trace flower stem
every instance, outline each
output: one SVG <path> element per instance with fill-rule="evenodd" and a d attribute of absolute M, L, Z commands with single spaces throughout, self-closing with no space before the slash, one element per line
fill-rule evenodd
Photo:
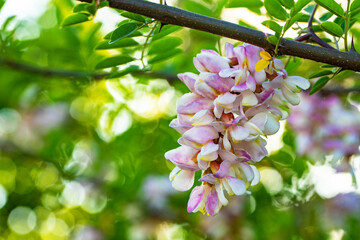
<path fill-rule="evenodd" d="M 155 24 L 147 36 L 144 44 L 143 47 L 140 60 L 141 60 L 143 67 L 145 68 L 146 66 L 144 62 L 145 50 L 148 44 L 150 38 L 157 26 L 159 22 L 156 22 Z"/>
<path fill-rule="evenodd" d="M 350 0 L 347 0 L 347 8 L 345 18 L 345 30 L 344 41 L 345 51 L 348 51 L 348 36 L 349 24 L 350 8 Z"/>

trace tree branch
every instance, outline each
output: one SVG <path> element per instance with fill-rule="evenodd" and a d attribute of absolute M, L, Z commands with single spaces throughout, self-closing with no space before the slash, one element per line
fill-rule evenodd
<path fill-rule="evenodd" d="M 274 46 L 269 43 L 266 39 L 269 35 L 269 34 L 232 23 L 217 19 L 193 13 L 173 7 L 140 0 L 108 0 L 110 7 L 128 11 L 156 19 L 164 23 L 176 25 L 190 28 L 207 32 L 252 44 L 263 48 L 267 50 L 273 50 Z M 351 70 L 360 71 L 360 55 L 353 52 L 342 52 L 332 49 L 328 49 L 287 39 L 283 39 L 281 43 L 280 54 L 293 56 L 325 63 Z M 83 2 L 91 2 L 91 0 L 79 0 Z"/>
<path fill-rule="evenodd" d="M 94 73 L 83 71 L 73 70 L 75 71 L 64 70 L 52 69 L 48 69 L 28 64 L 22 63 L 8 59 L 4 59 L 0 58 L 0 66 L 3 65 L 13 69 L 31 73 L 46 76 L 60 77 L 77 79 L 84 78 L 89 78 L 95 80 L 101 80 L 109 76 L 113 73 Z M 169 83 L 173 83 L 178 80 L 177 76 L 171 74 L 159 72 L 149 72 L 140 70 L 131 73 L 132 75 L 137 76 L 144 76 L 150 78 L 159 78 L 167 80 Z"/>

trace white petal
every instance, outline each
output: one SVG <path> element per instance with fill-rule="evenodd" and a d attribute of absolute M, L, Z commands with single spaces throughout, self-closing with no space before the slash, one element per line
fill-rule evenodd
<path fill-rule="evenodd" d="M 209 142 L 201 148 L 200 157 L 201 160 L 208 161 L 212 161 L 217 159 L 218 157 L 218 153 L 219 145 L 214 143 L 211 141 Z"/>
<path fill-rule="evenodd" d="M 252 169 L 254 174 L 254 178 L 251 183 L 251 186 L 257 185 L 260 181 L 260 173 L 259 171 L 255 166 L 251 165 L 250 166 Z"/>
<path fill-rule="evenodd" d="M 239 165 L 241 169 L 241 171 L 245 176 L 247 181 L 250 182 L 254 179 L 254 173 L 250 165 L 246 163 L 240 163 Z"/>
<path fill-rule="evenodd" d="M 219 184 L 215 184 L 215 188 L 218 195 L 219 201 L 220 201 L 222 205 L 226 206 L 228 204 L 228 200 L 225 198 L 224 194 L 223 190 L 224 192 L 224 190 L 221 183 Z"/>
<path fill-rule="evenodd" d="M 227 177 L 226 180 L 231 188 L 234 194 L 239 195 L 243 195 L 246 191 L 246 184 L 241 180 L 237 178 L 233 177 Z"/>
<path fill-rule="evenodd" d="M 242 105 L 245 106 L 253 106 L 257 104 L 258 104 L 258 100 L 255 94 L 250 90 L 246 90 L 241 93 L 242 97 Z"/>
<path fill-rule="evenodd" d="M 173 188 L 179 191 L 186 191 L 190 189 L 193 186 L 194 182 L 194 171 L 185 170 L 181 170 L 174 178 L 172 182 L 172 184 Z"/>
<path fill-rule="evenodd" d="M 280 123 L 279 122 L 273 115 L 269 113 L 268 116 L 268 118 L 266 122 L 264 132 L 266 135 L 270 135 L 274 134 L 278 131 L 280 127 Z"/>
<path fill-rule="evenodd" d="M 227 134 L 228 136 L 227 132 L 226 132 L 223 138 L 223 143 L 225 150 L 230 151 L 231 149 L 231 144 L 229 140 L 228 141 L 228 137 Z"/>
<path fill-rule="evenodd" d="M 198 112 L 189 120 L 191 121 L 193 126 L 198 126 L 207 125 L 214 121 L 214 116 L 207 110 L 202 110 Z"/>
<path fill-rule="evenodd" d="M 232 138 L 234 142 L 238 142 L 245 139 L 249 136 L 250 132 L 244 127 L 237 125 L 231 127 L 230 132 Z"/>
<path fill-rule="evenodd" d="M 294 105 L 298 105 L 300 103 L 300 99 L 298 95 L 295 93 L 294 93 L 287 88 L 287 87 L 283 85 L 281 88 L 281 91 L 286 100 L 288 100 L 290 104 Z"/>
<path fill-rule="evenodd" d="M 310 87 L 310 83 L 309 80 L 306 79 L 302 77 L 298 76 L 290 76 L 285 79 L 286 82 L 289 83 L 293 84 L 299 87 L 304 90 L 308 89 Z"/>

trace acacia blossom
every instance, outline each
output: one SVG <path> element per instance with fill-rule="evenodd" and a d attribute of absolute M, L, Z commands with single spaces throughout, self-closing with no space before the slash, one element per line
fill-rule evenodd
<path fill-rule="evenodd" d="M 288 120 L 290 127 L 297 132 L 296 141 L 297 152 L 301 155 L 306 155 L 314 159 L 321 159 L 322 156 L 333 154 L 334 160 L 344 157 L 348 158 L 352 155 L 359 154 L 360 138 L 360 112 L 355 108 L 345 108 L 340 99 L 336 96 L 328 96 L 322 97 L 319 95 L 313 95 L 301 94 L 302 103 L 292 108 L 292 112 Z"/>
<path fill-rule="evenodd" d="M 235 47 L 229 43 L 225 45 L 226 56 L 223 57 L 213 50 L 202 50 L 194 59 L 194 64 L 200 74 L 188 73 L 178 74 L 179 79 L 185 83 L 191 92 L 184 95 L 177 102 L 177 117 L 169 125 L 183 135 L 178 141 L 181 146 L 166 153 L 165 158 L 176 165 L 170 175 L 170 179 L 174 188 L 180 191 L 187 191 L 193 187 L 196 171 L 201 171 L 200 185 L 193 188 L 188 204 L 188 212 L 199 212 L 215 215 L 228 201 L 225 195 L 242 195 L 248 193 L 248 188 L 259 183 L 260 175 L 254 164 L 262 160 L 267 154 L 265 137 L 276 133 L 279 129 L 279 120 L 286 119 L 288 104 L 299 104 L 299 88 L 306 89 L 310 86 L 309 81 L 301 77 L 288 76 L 284 68 L 284 64 L 280 60 L 266 58 L 265 65 L 263 57 L 270 55 L 260 48 L 249 44 Z"/>

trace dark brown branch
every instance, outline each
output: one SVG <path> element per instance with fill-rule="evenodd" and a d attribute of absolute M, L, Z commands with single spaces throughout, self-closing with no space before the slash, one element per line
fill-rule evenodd
<path fill-rule="evenodd" d="M 317 3 L 314 7 L 314 8 L 308 22 L 308 33 L 295 39 L 295 41 L 300 41 L 298 42 L 304 41 L 310 39 L 317 43 L 321 46 L 327 48 L 337 50 L 334 48 L 319 37 L 317 35 L 314 31 L 312 26 L 314 17 L 318 6 L 318 4 Z"/>
<path fill-rule="evenodd" d="M 0 59 L 0 66 L 3 65 L 9 67 L 13 69 L 31 73 L 40 75 L 44 76 L 57 77 L 71 78 L 74 79 L 89 78 L 93 80 L 101 80 L 108 77 L 113 73 L 93 73 L 82 71 L 75 71 L 77 70 L 72 71 L 52 69 L 48 69 L 28 64 L 22 63 L 15 61 L 7 59 Z M 179 79 L 176 76 L 171 74 L 159 72 L 149 72 L 140 70 L 130 73 L 135 76 L 142 76 L 154 79 L 155 78 L 159 78 L 167 80 L 169 83 L 173 83 Z"/>
<path fill-rule="evenodd" d="M 263 48 L 267 50 L 273 50 L 274 46 L 269 43 L 266 39 L 269 35 L 260 31 L 248 28 L 235 24 L 217 19 L 193 13 L 173 7 L 140 0 L 109 0 L 110 7 L 128 11 L 156 19 L 164 23 L 182 26 L 207 32 L 237 40 L 249 43 Z M 352 52 L 341 52 L 333 49 L 329 49 L 316 46 L 299 42 L 293 40 L 283 39 L 281 43 L 280 54 L 293 56 L 325 63 L 351 70 L 360 71 L 360 55 Z M 83 2 L 89 2 L 92 0 L 79 0 Z"/>

